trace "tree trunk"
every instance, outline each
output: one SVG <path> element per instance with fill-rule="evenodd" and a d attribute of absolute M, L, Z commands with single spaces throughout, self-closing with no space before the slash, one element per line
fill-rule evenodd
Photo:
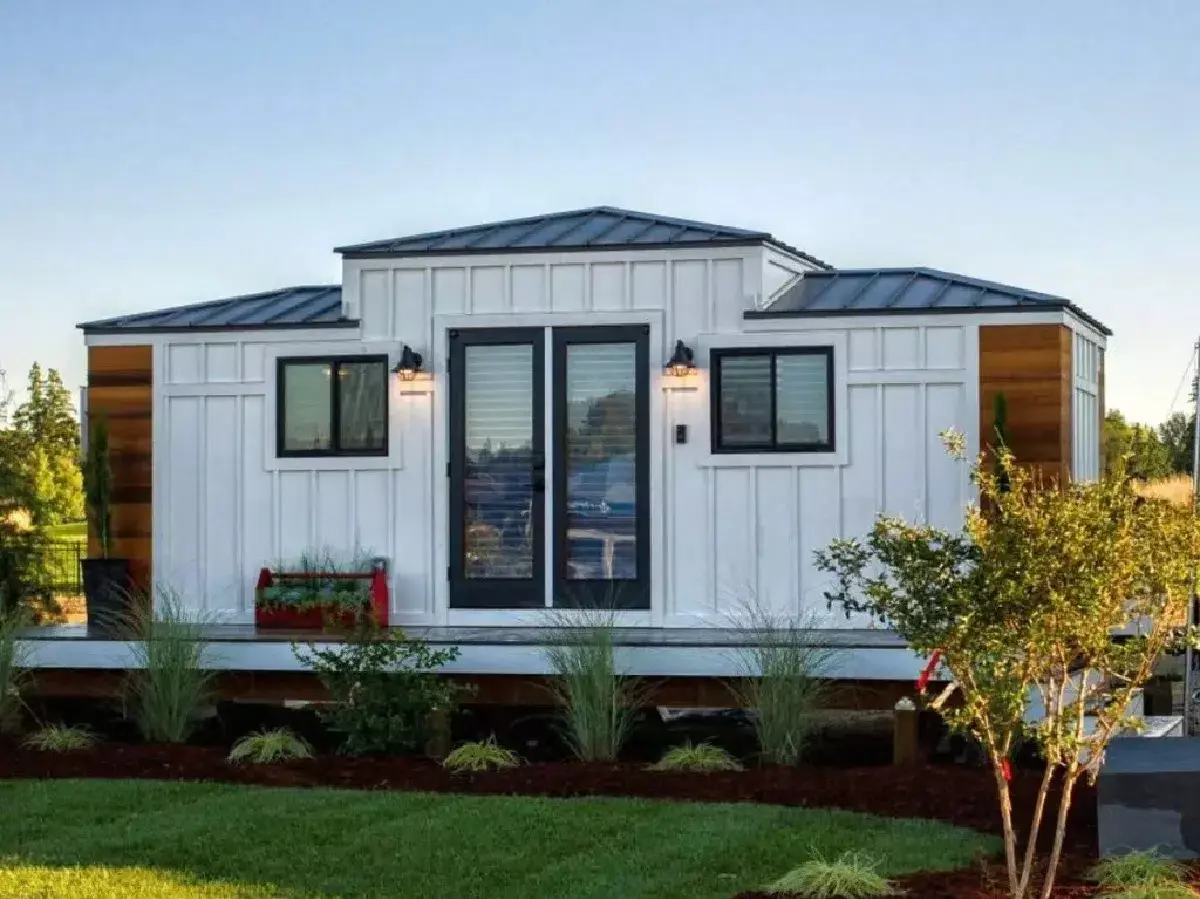
<path fill-rule="evenodd" d="M 1037 841 L 1043 816 L 1048 791 L 1052 783 L 1055 767 L 1051 763 L 1046 763 L 1031 819 L 1026 845 L 1025 856 L 1019 881 L 1020 895 L 1024 895 L 1028 889 L 1033 874 L 1033 865 L 1037 852 Z"/>
<path fill-rule="evenodd" d="M 1012 823 L 1012 804 L 1008 783 L 1004 778 L 1000 765 L 993 763 L 993 771 L 996 781 L 1002 824 L 1006 863 L 1009 880 L 1009 888 L 1012 899 L 1024 899 L 1025 889 L 1018 876 L 1016 837 Z"/>
<path fill-rule="evenodd" d="M 1041 893 L 1041 899 L 1049 899 L 1053 890 L 1055 879 L 1065 837 L 1065 831 L 1071 803 L 1073 788 L 1078 778 L 1079 771 L 1077 762 L 1073 761 L 1064 776 L 1054 839 L 1048 866 Z"/>

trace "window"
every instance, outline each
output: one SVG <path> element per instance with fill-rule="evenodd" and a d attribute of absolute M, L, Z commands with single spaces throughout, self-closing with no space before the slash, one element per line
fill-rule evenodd
<path fill-rule="evenodd" d="M 834 450 L 833 353 L 831 346 L 771 349 L 715 349 L 711 351 L 712 453 L 827 452 Z"/>
<path fill-rule="evenodd" d="M 383 456 L 388 454 L 387 425 L 388 368 L 386 356 L 359 356 L 341 359 L 317 357 L 285 358 L 278 360 L 277 399 L 277 456 L 295 456 Z"/>

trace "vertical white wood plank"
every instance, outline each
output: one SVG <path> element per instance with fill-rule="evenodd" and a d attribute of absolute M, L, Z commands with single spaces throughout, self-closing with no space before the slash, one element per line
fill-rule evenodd
<path fill-rule="evenodd" d="M 204 607 L 207 612 L 225 617 L 238 613 L 238 493 L 237 486 L 241 445 L 238 438 L 238 396 L 210 396 L 205 399 L 204 452 L 201 469 L 200 510 L 203 520 L 201 539 L 204 586 Z"/>
<path fill-rule="evenodd" d="M 167 562 L 163 587 L 175 590 L 189 613 L 200 613 L 204 610 L 201 571 L 203 556 L 200 551 L 201 533 L 199 514 L 202 507 L 201 477 L 202 461 L 202 399 L 197 397 L 171 397 L 167 399 L 168 418 L 167 455 L 170 461 L 164 517 L 167 525 L 168 543 L 165 554 Z"/>
<path fill-rule="evenodd" d="M 927 425 L 924 437 L 928 462 L 928 521 L 932 526 L 956 532 L 963 524 L 966 499 L 963 489 L 963 471 L 967 464 L 952 459 L 942 445 L 938 432 L 951 428 L 960 428 L 965 412 L 965 390 L 960 384 L 932 384 L 927 387 L 926 408 Z"/>
<path fill-rule="evenodd" d="M 885 454 L 883 506 L 891 514 L 897 515 L 909 521 L 920 520 L 922 503 L 919 493 L 921 459 L 924 437 L 918 431 L 919 412 L 918 407 L 919 386 L 910 384 L 883 386 L 883 428 L 882 437 Z"/>
<path fill-rule="evenodd" d="M 754 499 L 754 521 L 755 599 L 763 607 L 789 616 L 795 612 L 797 591 L 795 558 L 798 546 L 797 534 L 796 469 L 791 467 L 772 467 L 756 469 Z"/>
<path fill-rule="evenodd" d="M 799 615 L 823 626 L 836 627 L 861 627 L 866 625 L 866 616 L 859 616 L 847 621 L 841 609 L 827 610 L 824 593 L 828 586 L 828 577 L 815 567 L 815 553 L 826 548 L 831 541 L 841 536 L 840 517 L 837 511 L 843 504 L 841 471 L 834 467 L 811 467 L 798 469 L 799 493 L 801 498 L 799 534 L 796 544 L 800 567 L 800 586 L 797 611 Z"/>
<path fill-rule="evenodd" d="M 280 514 L 280 537 L 279 562 L 292 563 L 302 554 L 313 549 L 311 532 L 312 516 L 312 472 L 304 471 L 277 471 Z"/>
<path fill-rule="evenodd" d="M 718 612 L 731 613 L 747 602 L 753 602 L 755 563 L 753 544 L 754 521 L 753 516 L 753 468 L 717 468 L 712 470 L 716 483 L 716 513 L 715 520 L 717 559 L 716 587 Z"/>
<path fill-rule="evenodd" d="M 314 544 L 333 553 L 338 559 L 349 559 L 355 551 L 350 511 L 350 493 L 349 473 L 345 471 L 320 471 L 314 473 L 317 500 L 312 504 L 315 510 L 316 531 Z"/>
<path fill-rule="evenodd" d="M 245 396 L 242 403 L 241 454 L 240 545 L 242 561 L 240 567 L 241 585 L 239 591 L 242 612 L 247 615 L 252 611 L 252 588 L 262 567 L 272 565 L 278 557 L 277 539 L 278 531 L 278 506 L 276 493 L 273 489 L 275 473 L 264 471 L 262 463 L 264 456 L 264 396 Z"/>

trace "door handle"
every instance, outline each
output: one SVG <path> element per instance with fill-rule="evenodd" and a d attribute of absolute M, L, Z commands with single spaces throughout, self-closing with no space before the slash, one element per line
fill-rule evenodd
<path fill-rule="evenodd" d="M 533 453 L 531 456 L 531 466 L 533 471 L 538 472 L 544 472 L 546 464 L 545 454 L 541 453 Z"/>
<path fill-rule="evenodd" d="M 537 492 L 543 492 L 545 489 L 545 475 L 546 459 L 544 453 L 533 453 L 531 457 L 531 489 Z"/>

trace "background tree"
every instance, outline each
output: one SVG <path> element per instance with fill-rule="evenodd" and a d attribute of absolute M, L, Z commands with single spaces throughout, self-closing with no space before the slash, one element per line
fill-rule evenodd
<path fill-rule="evenodd" d="M 1160 441 L 1167 447 L 1172 472 L 1192 473 L 1193 439 L 1195 425 L 1194 416 L 1179 412 L 1175 412 L 1158 427 Z"/>
<path fill-rule="evenodd" d="M 83 515 L 82 478 L 79 461 L 79 430 L 70 392 L 64 385 L 57 370 L 51 368 L 44 374 L 40 364 L 34 363 L 29 373 L 27 398 L 14 412 L 12 429 L 5 433 L 3 449 L 15 476 L 10 495 L 30 510 L 37 524 L 43 525 L 82 519 Z"/>
<path fill-rule="evenodd" d="M 1135 474 L 1151 480 L 1168 476 L 1174 472 L 1170 449 L 1160 438 L 1158 430 L 1150 426 L 1127 422 L 1122 413 L 1115 409 L 1108 412 L 1103 423 L 1103 449 L 1106 473 L 1113 477 Z"/>
<path fill-rule="evenodd" d="M 1040 897 L 1050 897 L 1063 843 L 1073 788 L 1081 777 L 1096 778 L 1107 745 L 1114 735 L 1141 722 L 1129 713 L 1132 699 L 1148 678 L 1158 657 L 1182 642 L 1200 531 L 1189 504 L 1174 505 L 1162 500 L 1138 501 L 1126 477 L 1109 477 L 1093 484 L 1043 485 L 1001 449 L 1001 463 L 1012 487 L 1005 491 L 992 468 L 976 462 L 971 474 L 980 496 L 960 534 L 880 516 L 864 541 L 839 540 L 817 555 L 818 566 L 836 576 L 827 598 L 850 612 L 867 612 L 886 622 L 919 653 L 931 657 L 919 687 L 941 666 L 950 684 L 933 702 L 953 729 L 978 738 L 992 766 L 1002 821 L 1010 895 L 1016 899 L 1032 896 L 1038 835 L 1049 794 L 1056 781 L 1061 788 L 1054 838 Z M 1030 739 L 1039 749 L 1045 764 L 1033 814 L 1021 844 L 1012 814 L 1010 757 L 1020 739 Z M 1036 694 L 1044 712 L 1034 726 L 1025 724 L 1026 710 Z M 1119 643 L 1112 639 L 1113 630 L 1132 624 L 1134 635 Z M 955 689 L 962 701 L 953 708 L 942 705 Z M 961 459 L 962 435 L 953 435 L 949 442 Z"/>

